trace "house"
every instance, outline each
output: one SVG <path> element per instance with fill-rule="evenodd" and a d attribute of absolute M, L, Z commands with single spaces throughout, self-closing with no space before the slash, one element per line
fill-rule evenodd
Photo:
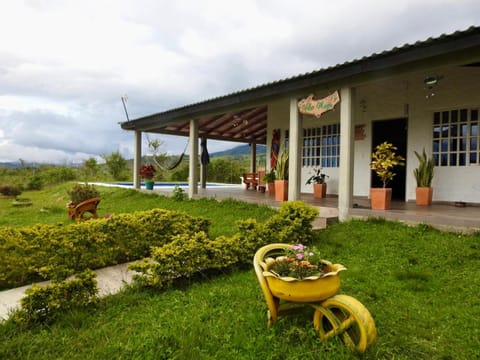
<path fill-rule="evenodd" d="M 328 193 L 338 195 L 339 219 L 347 219 L 353 196 L 369 197 L 369 188 L 377 186 L 378 179 L 370 170 L 371 153 L 377 144 L 387 141 L 398 147 L 398 153 L 406 159 L 406 166 L 398 169 L 397 174 L 390 184 L 395 200 L 414 201 L 416 184 L 412 172 L 418 163 L 413 151 L 420 152 L 424 149 L 435 158 L 434 202 L 463 202 L 480 203 L 480 138 L 479 134 L 480 84 L 480 27 L 472 27 L 465 30 L 403 46 L 319 70 L 208 100 L 121 123 L 121 129 L 135 131 L 135 170 L 141 165 L 141 132 L 146 132 L 190 136 L 190 155 L 198 155 L 198 139 L 214 139 L 267 145 L 267 158 L 271 156 L 272 138 L 280 134 L 280 144 L 287 144 L 290 157 L 288 200 L 298 199 L 301 192 L 312 192 L 312 187 L 305 185 L 305 179 L 311 175 L 313 168 L 321 167 L 329 175 Z M 299 110 L 310 110 L 316 106 L 327 110 L 319 116 L 300 114 Z M 190 156 L 190 179 L 195 179 L 198 156 Z M 190 180 L 189 196 L 197 192 L 197 183 Z M 134 170 L 134 183 L 139 186 L 138 171 Z M 309 100 L 325 100 L 319 104 L 308 103 Z M 251 146 L 253 158 L 255 146 Z"/>

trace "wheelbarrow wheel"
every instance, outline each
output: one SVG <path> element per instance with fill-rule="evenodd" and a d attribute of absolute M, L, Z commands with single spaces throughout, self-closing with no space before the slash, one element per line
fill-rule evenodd
<path fill-rule="evenodd" d="M 376 341 L 376 330 L 373 318 L 364 305 L 354 298 L 346 295 L 336 295 L 324 301 L 319 306 L 315 306 L 316 310 L 314 314 L 314 325 L 318 333 L 321 340 L 326 340 L 335 335 L 339 335 L 347 347 L 352 351 L 362 353 Z"/>

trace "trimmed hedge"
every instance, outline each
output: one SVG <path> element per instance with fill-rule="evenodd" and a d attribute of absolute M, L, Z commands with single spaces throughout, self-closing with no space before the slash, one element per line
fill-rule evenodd
<path fill-rule="evenodd" d="M 32 227 L 18 228 L 0 227 L 0 290 L 19 286 L 43 279 L 62 280 L 73 274 L 81 272 L 88 268 L 93 269 L 139 259 L 149 255 L 151 247 L 161 246 L 171 241 L 172 237 L 182 234 L 191 236 L 201 231 L 207 232 L 211 221 L 201 218 L 195 218 L 183 213 L 160 209 L 155 209 L 127 214 L 120 214 L 107 219 L 85 221 L 66 226 L 46 225 L 37 225 Z"/>
<path fill-rule="evenodd" d="M 88 306 L 96 303 L 98 299 L 97 294 L 98 290 L 94 271 L 87 270 L 78 274 L 73 278 L 58 282 L 53 280 L 50 285 L 43 286 L 39 286 L 35 284 L 30 288 L 26 290 L 26 295 L 21 301 L 21 308 L 14 311 L 11 316 L 16 323 L 26 326 L 30 326 L 38 323 L 51 322 L 55 319 L 57 315 L 68 310 L 72 310 L 76 308 Z"/>
<path fill-rule="evenodd" d="M 244 266 L 250 266 L 255 252 L 260 247 L 269 243 L 298 243 L 309 244 L 313 239 L 312 221 L 318 214 L 317 210 L 300 201 L 282 203 L 279 211 L 265 223 L 259 223 L 253 219 L 242 220 L 236 223 L 239 232 L 230 237 L 221 236 L 214 239 L 209 239 L 207 234 L 203 232 L 194 235 L 184 234 L 175 236 L 172 241 L 164 245 L 152 248 L 150 258 L 131 264 L 129 268 L 141 274 L 135 276 L 135 280 L 144 286 L 159 288 L 169 287 L 175 280 L 189 278 L 206 271 L 227 268 L 233 265 Z"/>

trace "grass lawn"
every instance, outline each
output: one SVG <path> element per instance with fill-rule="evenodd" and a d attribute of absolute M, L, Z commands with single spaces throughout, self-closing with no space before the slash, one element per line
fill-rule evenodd
<path fill-rule="evenodd" d="M 377 343 L 362 356 L 351 355 L 337 338 L 322 344 L 313 330 L 311 313 L 281 318 L 274 327 L 266 329 L 266 305 L 256 279 L 253 269 L 235 271 L 197 281 L 161 292 L 133 288 L 101 300 L 95 308 L 84 309 L 66 314 L 55 323 L 28 330 L 17 329 L 9 321 L 0 326 L 0 359 L 358 359 L 480 359 L 480 300 L 479 294 L 480 274 L 480 234 L 464 235 L 437 231 L 426 226 L 409 227 L 396 223 L 377 220 L 337 223 L 318 233 L 317 245 L 326 259 L 344 264 L 349 270 L 342 273 L 342 293 L 355 297 L 369 309 L 375 320 L 378 332 Z M 257 208 L 250 204 L 241 204 L 246 210 L 257 216 Z M 116 197 L 115 191 L 108 190 L 101 200 L 112 199 Z M 129 199 L 140 195 L 127 193 L 122 206 L 128 206 Z M 188 201 L 176 204 L 195 208 L 198 203 Z M 214 222 L 228 215 L 224 213 L 214 215 Z M 219 226 L 215 232 L 220 234 L 229 229 Z"/>

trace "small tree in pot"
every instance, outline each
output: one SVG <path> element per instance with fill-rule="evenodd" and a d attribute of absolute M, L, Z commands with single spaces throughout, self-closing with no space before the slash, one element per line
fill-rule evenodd
<path fill-rule="evenodd" d="M 405 165 L 403 157 L 395 154 L 397 147 L 390 143 L 386 142 L 376 146 L 374 154 L 372 152 L 371 170 L 373 170 L 381 180 L 383 184 L 383 188 L 371 188 L 371 205 L 372 209 L 378 209 L 385 210 L 390 208 L 391 204 L 391 196 L 392 189 L 386 187 L 387 183 L 392 180 L 396 173 L 393 171 L 395 167 Z"/>

